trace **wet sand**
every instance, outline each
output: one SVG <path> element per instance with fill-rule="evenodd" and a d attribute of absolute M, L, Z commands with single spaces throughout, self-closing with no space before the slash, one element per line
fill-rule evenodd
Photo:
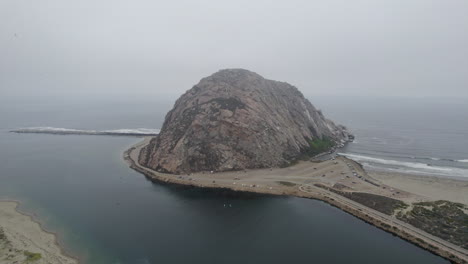
<path fill-rule="evenodd" d="M 32 217 L 19 212 L 16 210 L 18 203 L 13 201 L 0 201 L 0 264 L 26 263 L 51 264 L 77 264 L 78 260 L 66 255 L 59 246 L 55 235 L 44 230 L 39 223 L 35 222 Z"/>

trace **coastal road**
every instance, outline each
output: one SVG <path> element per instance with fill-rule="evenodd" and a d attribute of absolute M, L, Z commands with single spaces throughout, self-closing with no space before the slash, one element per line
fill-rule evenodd
<path fill-rule="evenodd" d="M 310 184 L 304 184 L 299 187 L 300 191 L 308 193 L 317 194 L 334 199 L 343 204 L 353 209 L 360 211 L 380 220 L 385 223 L 388 223 L 392 226 L 396 226 L 415 237 L 422 238 L 426 241 L 433 242 L 430 244 L 437 244 L 439 248 L 445 249 L 446 251 L 451 252 L 455 255 L 464 260 L 468 262 L 468 251 L 465 249 L 430 234 L 415 227 L 396 218 L 392 216 L 387 215 L 358 203 L 349 199 L 334 193 Z"/>

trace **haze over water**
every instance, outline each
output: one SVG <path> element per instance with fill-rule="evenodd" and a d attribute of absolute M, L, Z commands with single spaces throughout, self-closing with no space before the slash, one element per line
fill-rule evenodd
<path fill-rule="evenodd" d="M 431 98 L 421 98 L 417 99 L 403 98 L 320 97 L 315 100 L 317 107 L 323 107 L 329 118 L 347 125 L 356 136 L 356 140 L 345 148 L 339 151 L 347 156 L 364 164 L 365 168 L 422 175 L 452 177 L 468 179 L 468 121 L 468 105 L 464 99 Z"/>
<path fill-rule="evenodd" d="M 131 128 L 160 128 L 166 113 L 172 106 L 174 100 L 126 100 L 122 99 L 56 103 L 51 100 L 22 103 L 18 101 L 1 103 L 0 130 L 0 192 L 3 198 L 17 199 L 23 201 L 22 209 L 37 214 L 49 229 L 58 231 L 65 246 L 71 253 L 81 256 L 89 263 L 217 263 L 283 263 L 287 262 L 348 263 L 447 263 L 443 259 L 389 234 L 322 202 L 307 199 L 261 196 L 230 195 L 201 190 L 155 184 L 148 181 L 141 175 L 128 168 L 122 160 L 122 151 L 141 139 L 128 137 L 53 135 L 8 133 L 9 129 L 34 126 L 45 126 L 95 130 Z M 356 115 L 349 124 L 345 117 L 350 113 L 323 99 L 318 98 L 311 101 L 322 108 L 327 116 L 341 121 L 352 129 L 367 122 Z M 361 139 L 357 130 L 357 143 Z M 386 137 L 376 133 L 374 137 Z"/>

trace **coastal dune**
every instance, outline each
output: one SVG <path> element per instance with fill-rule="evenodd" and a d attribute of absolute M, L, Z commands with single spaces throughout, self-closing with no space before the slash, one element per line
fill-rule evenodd
<path fill-rule="evenodd" d="M 0 264 L 28 263 L 47 264 L 77 264 L 78 260 L 64 254 L 58 243 L 55 235 L 42 229 L 40 225 L 32 219 L 32 217 L 19 212 L 16 209 L 19 203 L 11 201 L 0 201 Z"/>

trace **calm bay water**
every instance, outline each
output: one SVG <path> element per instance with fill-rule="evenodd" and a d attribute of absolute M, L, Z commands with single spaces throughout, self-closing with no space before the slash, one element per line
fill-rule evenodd
<path fill-rule="evenodd" d="M 67 250 L 93 264 L 122 263 L 295 263 L 299 262 L 316 263 L 447 263 L 445 260 L 363 222 L 341 211 L 322 202 L 308 199 L 261 196 L 236 196 L 202 190 L 154 184 L 127 167 L 121 157 L 124 150 L 141 139 L 136 138 L 96 136 L 66 136 L 8 133 L 8 129 L 32 126 L 48 126 L 85 129 L 159 128 L 166 112 L 173 103 L 153 101 L 126 103 L 122 101 L 96 102 L 82 103 L 4 103 L 0 107 L 0 197 L 21 200 L 23 210 L 36 213 L 48 229 L 57 231 Z M 223 207 L 228 203 L 233 207 Z"/>

